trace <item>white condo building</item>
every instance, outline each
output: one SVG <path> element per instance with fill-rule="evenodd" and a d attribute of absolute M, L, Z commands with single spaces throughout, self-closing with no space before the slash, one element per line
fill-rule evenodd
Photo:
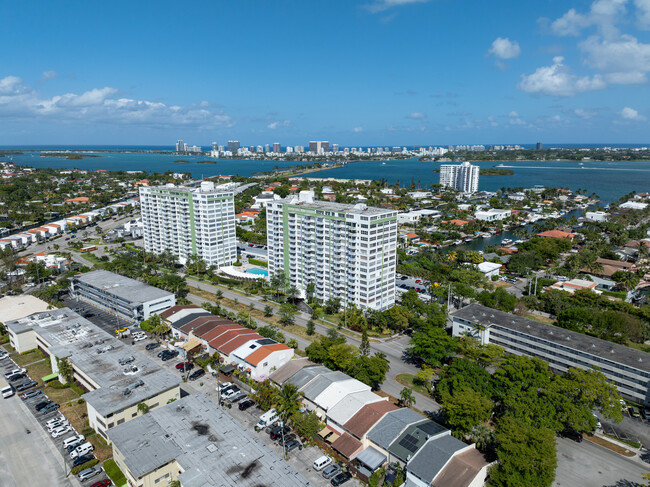
<path fill-rule="evenodd" d="M 473 193 L 478 191 L 479 175 L 480 170 L 479 166 L 472 165 L 468 162 L 464 162 L 459 165 L 440 165 L 440 184 L 444 187 L 449 187 L 465 193 Z"/>
<path fill-rule="evenodd" d="M 178 257 L 181 263 L 185 263 L 190 256 L 195 255 L 201 258 L 209 265 L 220 267 L 230 265 L 236 261 L 236 245 L 234 199 L 234 192 L 216 188 L 212 182 L 202 182 L 199 188 L 181 187 L 172 185 L 140 187 L 140 194 L 142 217 L 144 228 L 144 241 L 146 250 L 157 254 L 167 250 Z"/>
<path fill-rule="evenodd" d="M 270 276 L 283 271 L 288 285 L 295 285 L 304 296 L 309 283 L 315 283 L 315 297 L 324 301 L 339 298 L 343 306 L 353 304 L 361 308 L 384 310 L 394 306 L 397 235 L 397 211 L 368 207 L 363 204 L 350 205 L 321 201 L 313 201 L 313 191 L 302 191 L 299 195 L 267 203 L 267 239 Z"/>

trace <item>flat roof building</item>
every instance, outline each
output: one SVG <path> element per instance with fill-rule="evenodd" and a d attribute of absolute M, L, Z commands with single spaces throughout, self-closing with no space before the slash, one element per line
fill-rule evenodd
<path fill-rule="evenodd" d="M 67 359 L 72 366 L 73 378 L 86 392 L 82 397 L 86 402 L 89 425 L 106 440 L 106 431 L 141 414 L 136 407 L 140 403 L 146 403 L 152 410 L 167 403 L 171 399 L 180 399 L 180 379 L 155 363 L 143 354 L 123 343 L 68 308 L 61 308 L 29 315 L 22 318 L 6 322 L 11 344 L 17 351 L 22 352 L 38 348 L 49 357 L 53 374 L 59 372 L 59 360 Z M 127 370 L 119 361 L 130 357 Z M 59 374 L 59 380 L 65 383 L 65 378 Z"/>
<path fill-rule="evenodd" d="M 70 293 L 72 297 L 91 304 L 132 323 L 138 323 L 175 305 L 176 299 L 174 294 L 124 276 L 103 270 L 97 270 L 88 273 L 72 276 L 70 283 Z"/>
<path fill-rule="evenodd" d="M 552 369 L 563 372 L 572 367 L 590 370 L 597 367 L 618 389 L 620 394 L 639 403 L 650 405 L 650 356 L 645 352 L 551 325 L 532 320 L 477 304 L 472 304 L 455 312 L 452 317 L 454 336 L 471 336 L 479 340 L 483 344 L 494 344 L 503 347 L 507 353 L 539 358 L 547 362 Z"/>
<path fill-rule="evenodd" d="M 203 181 L 198 188 L 172 185 L 140 187 L 141 208 L 144 230 L 145 250 L 158 254 L 167 251 L 176 256 L 183 265 L 192 256 L 198 256 L 209 265 L 220 267 L 231 265 L 237 258 L 236 250 L 234 192 L 217 187 L 211 181 Z"/>
<path fill-rule="evenodd" d="M 360 308 L 385 310 L 393 306 L 395 301 L 395 279 L 397 236 L 397 211 L 370 207 L 361 203 L 353 205 L 313 200 L 313 192 L 303 190 L 299 196 L 268 202 L 267 207 L 267 233 L 269 268 L 269 275 L 283 274 L 288 285 L 296 286 L 302 295 L 306 295 L 308 285 L 314 284 L 314 296 L 324 302 L 330 299 L 339 299 L 343 306 L 353 304 Z"/>
<path fill-rule="evenodd" d="M 207 486 L 236 487 L 257 487 L 263 485 L 290 487 L 306 487 L 312 484 L 259 439 L 204 395 L 197 393 L 181 399 L 113 429 L 109 433 L 113 446 L 114 459 L 127 478 L 128 485 L 168 485 L 171 481 L 178 480 L 182 487 L 203 487 Z"/>

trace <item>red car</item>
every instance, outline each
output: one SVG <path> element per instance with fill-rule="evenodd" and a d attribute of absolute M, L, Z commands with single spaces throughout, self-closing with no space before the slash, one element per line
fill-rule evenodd
<path fill-rule="evenodd" d="M 90 487 L 108 487 L 112 485 L 112 484 L 111 480 L 107 479 L 103 479 L 103 480 L 97 482 L 91 485 Z"/>
<path fill-rule="evenodd" d="M 179 370 L 182 369 L 189 367 L 191 365 L 189 361 L 185 361 L 187 362 L 180 362 L 174 367 Z"/>
<path fill-rule="evenodd" d="M 415 282 L 415 283 L 419 283 L 418 284 L 422 282 L 420 279 L 416 279 Z"/>

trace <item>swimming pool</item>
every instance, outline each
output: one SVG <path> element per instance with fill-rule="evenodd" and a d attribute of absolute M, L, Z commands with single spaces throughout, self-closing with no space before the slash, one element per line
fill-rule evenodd
<path fill-rule="evenodd" d="M 251 274 L 267 276 L 268 278 L 268 270 L 260 269 L 256 268 L 252 268 L 246 270 L 247 273 L 251 273 Z"/>

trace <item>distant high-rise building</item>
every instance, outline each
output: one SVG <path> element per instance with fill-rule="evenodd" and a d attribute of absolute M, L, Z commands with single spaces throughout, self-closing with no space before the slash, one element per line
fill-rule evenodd
<path fill-rule="evenodd" d="M 158 254 L 166 250 L 178 257 L 180 262 L 184 263 L 193 255 L 200 257 L 209 265 L 222 266 L 231 265 L 237 258 L 235 228 L 234 197 L 233 191 L 218 189 L 213 182 L 202 182 L 199 188 L 181 187 L 172 185 L 140 187 L 141 210 L 144 229 L 144 246 L 147 251 Z"/>
<path fill-rule="evenodd" d="M 281 153 L 281 144 L 276 142 L 277 143 L 273 143 L 273 152 L 276 153 Z"/>
<path fill-rule="evenodd" d="M 240 149 L 240 143 L 239 141 L 235 141 L 229 140 L 227 144 L 228 150 L 234 154 Z"/>
<path fill-rule="evenodd" d="M 271 149 L 269 144 L 265 144 L 264 149 L 265 152 L 267 153 L 271 151 L 270 149 Z"/>
<path fill-rule="evenodd" d="M 297 153 L 304 153 L 304 146 L 299 146 L 299 145 L 294 147 L 294 151 Z"/>
<path fill-rule="evenodd" d="M 333 144 L 332 149 L 333 152 L 338 152 L 339 150 L 339 144 Z"/>
<path fill-rule="evenodd" d="M 310 152 L 314 154 L 320 154 L 324 153 L 329 152 L 329 142 L 327 141 L 310 141 L 309 144 L 309 152 Z"/>
<path fill-rule="evenodd" d="M 478 191 L 479 175 L 480 167 L 472 165 L 468 162 L 464 162 L 459 165 L 440 165 L 440 184 L 444 187 L 450 187 L 456 190 L 471 194 Z"/>
<path fill-rule="evenodd" d="M 218 143 L 216 142 L 212 142 L 212 150 L 214 151 L 218 151 Z"/>
<path fill-rule="evenodd" d="M 286 147 L 286 152 L 289 153 L 293 153 L 293 148 L 289 146 Z"/>
<path fill-rule="evenodd" d="M 177 140 L 176 145 L 176 152 L 185 152 L 186 150 L 186 145 L 183 140 Z"/>
<path fill-rule="evenodd" d="M 541 150 L 543 146 L 541 142 L 537 142 L 536 145 L 536 150 Z"/>
<path fill-rule="evenodd" d="M 258 153 L 263 153 L 264 151 L 264 150 L 263 146 L 259 145 L 258 144 L 256 151 Z"/>

